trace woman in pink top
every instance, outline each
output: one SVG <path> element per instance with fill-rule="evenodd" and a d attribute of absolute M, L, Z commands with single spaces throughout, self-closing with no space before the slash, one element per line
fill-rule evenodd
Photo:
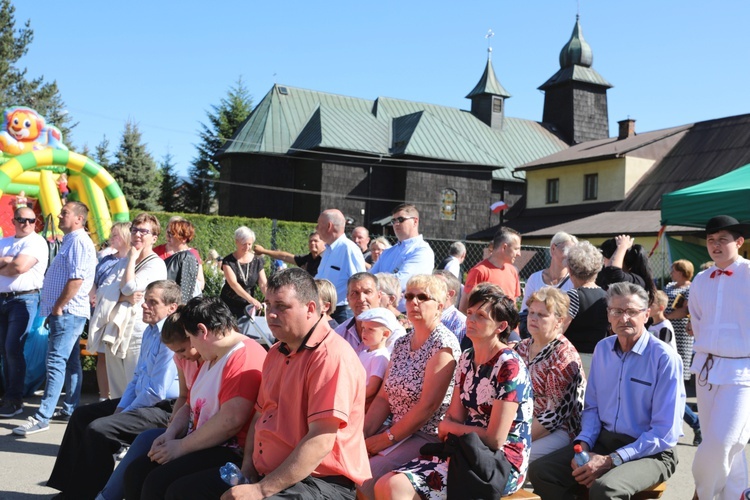
<path fill-rule="evenodd" d="M 125 499 L 147 498 L 160 499 L 170 496 L 170 489 L 182 489 L 193 481 L 219 480 L 219 467 L 230 461 L 240 465 L 248 427 L 253 415 L 266 352 L 260 345 L 237 332 L 235 320 L 226 305 L 217 298 L 193 298 L 181 310 L 180 322 L 189 336 L 191 344 L 200 354 L 204 361 L 192 385 L 187 402 L 173 417 L 165 433 L 155 440 L 148 456 L 137 459 L 126 470 Z"/>

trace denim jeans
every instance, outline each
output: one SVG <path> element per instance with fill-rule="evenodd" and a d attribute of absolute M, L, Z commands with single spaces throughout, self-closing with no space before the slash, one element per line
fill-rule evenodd
<path fill-rule="evenodd" d="M 0 355 L 3 361 L 3 373 L 5 380 L 5 400 L 21 403 L 23 394 L 26 365 L 24 354 L 24 346 L 26 335 L 35 318 L 39 302 L 39 292 L 0 299 Z"/>
<path fill-rule="evenodd" d="M 82 370 L 80 358 L 79 338 L 83 331 L 86 321 L 85 317 L 65 313 L 60 316 L 48 315 L 49 335 L 46 363 L 47 381 L 43 398 L 36 416 L 41 423 L 48 423 L 54 412 L 59 397 L 65 384 L 66 395 L 62 407 L 64 413 L 72 415 L 80 400 L 82 384 Z"/>
<path fill-rule="evenodd" d="M 136 459 L 146 455 L 150 450 L 154 440 L 165 432 L 167 428 L 159 428 L 142 432 L 133 442 L 126 454 L 117 466 L 110 477 L 106 485 L 96 498 L 96 500 L 121 500 L 124 496 L 124 476 L 128 466 Z"/>
<path fill-rule="evenodd" d="M 683 418 L 686 423 L 695 431 L 700 429 L 699 419 L 698 415 L 694 413 L 688 404 L 686 402 L 685 409 Z"/>

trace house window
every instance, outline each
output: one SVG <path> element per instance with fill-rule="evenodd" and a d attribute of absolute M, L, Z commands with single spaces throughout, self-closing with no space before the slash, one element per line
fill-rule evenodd
<path fill-rule="evenodd" d="M 550 204 L 559 202 L 559 177 L 554 179 L 547 179 L 546 203 Z"/>
<path fill-rule="evenodd" d="M 441 191 L 441 202 L 440 219 L 445 220 L 456 221 L 456 215 L 457 191 L 453 189 L 448 188 Z"/>
<path fill-rule="evenodd" d="M 498 113 L 502 112 L 502 104 L 503 102 L 501 98 L 495 97 L 493 99 L 493 111 L 494 113 Z"/>
<path fill-rule="evenodd" d="M 598 174 L 589 174 L 584 176 L 584 200 L 596 200 L 598 197 Z"/>

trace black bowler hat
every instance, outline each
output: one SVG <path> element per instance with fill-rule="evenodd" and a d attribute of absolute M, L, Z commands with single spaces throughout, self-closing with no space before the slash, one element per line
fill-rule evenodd
<path fill-rule="evenodd" d="M 706 234 L 709 235 L 722 230 L 739 232 L 745 238 L 750 232 L 750 223 L 740 223 L 733 217 L 725 215 L 722 215 L 711 218 L 706 225 Z"/>

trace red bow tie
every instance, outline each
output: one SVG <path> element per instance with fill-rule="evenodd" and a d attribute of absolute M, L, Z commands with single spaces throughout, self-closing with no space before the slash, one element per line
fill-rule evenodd
<path fill-rule="evenodd" d="M 734 271 L 728 270 L 716 269 L 710 274 L 710 278 L 712 279 L 723 274 L 728 276 L 732 276 L 733 272 Z"/>

